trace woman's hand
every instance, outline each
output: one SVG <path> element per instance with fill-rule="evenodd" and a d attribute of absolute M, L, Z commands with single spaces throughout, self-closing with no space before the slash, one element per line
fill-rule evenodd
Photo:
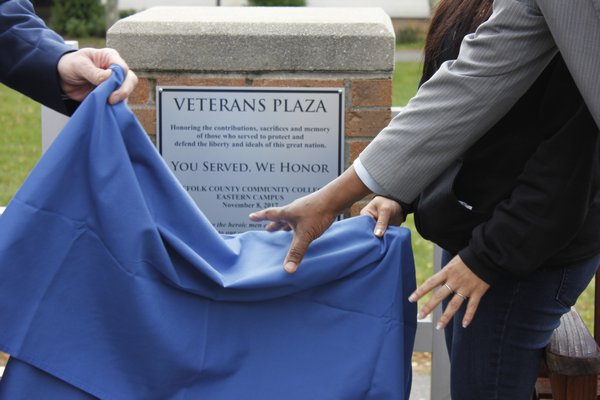
<path fill-rule="evenodd" d="M 360 211 L 360 215 L 368 215 L 377 221 L 374 230 L 374 234 L 378 237 L 382 237 L 390 224 L 400 226 L 405 219 L 400 204 L 392 199 L 380 196 L 376 196 Z"/>
<path fill-rule="evenodd" d="M 323 193 L 318 191 L 304 197 L 300 198 L 285 206 L 270 208 L 251 214 L 250 219 L 254 221 L 270 220 L 271 221 L 266 227 L 267 231 L 286 230 L 293 230 L 294 234 L 290 249 L 284 262 L 284 269 L 289 273 L 294 273 L 297 269 L 310 243 L 322 235 L 334 221 L 338 214 L 337 210 L 328 208 L 328 203 L 323 200 Z"/>
<path fill-rule="evenodd" d="M 409 296 L 409 301 L 415 302 L 429 292 L 437 288 L 433 293 L 430 299 L 420 311 L 418 316 L 420 320 L 430 313 L 448 296 L 452 296 L 443 314 L 436 325 L 436 329 L 441 329 L 445 327 L 465 300 L 468 302 L 466 311 L 462 321 L 462 325 L 465 329 L 472 321 L 480 301 L 483 296 L 490 286 L 471 271 L 457 254 L 445 267 L 428 279 Z"/>
<path fill-rule="evenodd" d="M 292 229 L 294 234 L 290 248 L 284 262 L 284 269 L 289 273 L 295 273 L 311 242 L 321 236 L 332 223 L 338 215 L 354 203 L 370 193 L 369 189 L 364 185 L 351 166 L 341 175 L 316 192 L 296 200 L 288 205 L 281 207 L 270 208 L 250 214 L 250 219 L 254 221 L 268 220 L 273 221 L 266 227 L 270 232 L 281 229 L 288 230 Z"/>

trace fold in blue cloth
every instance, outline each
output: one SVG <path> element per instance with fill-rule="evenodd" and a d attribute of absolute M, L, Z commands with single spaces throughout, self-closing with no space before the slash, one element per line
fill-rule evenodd
<path fill-rule="evenodd" d="M 409 231 L 392 227 L 381 240 L 372 235 L 373 221 L 366 216 L 339 221 L 311 246 L 297 274 L 287 275 L 281 266 L 291 240 L 290 232 L 273 233 L 254 231 L 236 235 L 219 235 L 178 183 L 125 103 L 110 107 L 105 100 L 124 78 L 121 69 L 114 66 L 111 78 L 90 94 L 25 182 L 0 219 L 0 348 L 14 357 L 14 371 L 10 363 L 0 389 L 2 398 L 24 398 L 43 389 L 46 398 L 83 398 L 90 396 L 111 399 L 288 399 L 408 399 L 411 377 L 411 357 L 416 325 L 416 307 L 405 299 L 416 287 Z"/>

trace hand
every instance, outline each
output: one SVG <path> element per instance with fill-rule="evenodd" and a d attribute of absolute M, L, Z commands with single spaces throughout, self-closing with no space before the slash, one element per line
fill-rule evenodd
<path fill-rule="evenodd" d="M 249 215 L 250 219 L 254 221 L 269 220 L 273 222 L 267 225 L 267 230 L 272 231 L 281 229 L 288 230 L 292 229 L 294 234 L 290 248 L 284 261 L 284 269 L 289 273 L 295 273 L 311 242 L 323 234 L 339 214 L 354 203 L 370 193 L 369 189 L 365 186 L 355 172 L 353 167 L 349 167 L 344 173 L 316 192 L 296 200 L 287 206 L 266 209 Z"/>
<path fill-rule="evenodd" d="M 444 312 L 436 325 L 436 329 L 443 329 L 448 323 L 464 301 L 468 301 L 467 308 L 461 325 L 466 328 L 473 319 L 480 301 L 483 296 L 490 286 L 471 271 L 457 254 L 445 267 L 428 279 L 409 297 L 409 301 L 415 302 L 433 289 L 438 288 L 432 295 L 430 299 L 419 313 L 419 319 L 423 318 L 430 313 L 444 299 L 450 295 L 453 295 Z"/>
<path fill-rule="evenodd" d="M 121 66 L 125 74 L 125 79 L 120 88 L 113 92 L 109 98 L 109 104 L 115 104 L 127 98 L 131 93 L 137 84 L 138 80 L 137 76 L 130 70 L 125 62 L 120 56 L 116 50 L 107 48 L 101 49 L 86 48 L 73 52 L 67 53 L 62 56 L 58 63 L 58 72 L 60 79 L 61 88 L 66 95 L 70 98 L 77 101 L 81 101 L 97 86 L 108 78 L 113 73 L 108 67 L 113 64 L 117 64 Z"/>
<path fill-rule="evenodd" d="M 376 196 L 360 211 L 360 215 L 368 215 L 377 221 L 374 230 L 374 234 L 378 237 L 382 237 L 390 224 L 400 226 L 405 219 L 402 213 L 402 209 L 399 203 L 391 199 L 380 196 Z"/>
<path fill-rule="evenodd" d="M 265 227 L 269 231 L 282 230 L 288 230 L 292 229 L 294 233 L 290 249 L 284 261 L 284 269 L 289 273 L 294 273 L 297 269 L 310 243 L 322 235 L 334 221 L 337 215 L 337 211 L 326 208 L 327 203 L 322 198 L 322 192 L 318 191 L 294 201 L 288 205 L 281 207 L 270 208 L 251 214 L 250 219 L 254 221 L 268 220 L 273 221 Z"/>

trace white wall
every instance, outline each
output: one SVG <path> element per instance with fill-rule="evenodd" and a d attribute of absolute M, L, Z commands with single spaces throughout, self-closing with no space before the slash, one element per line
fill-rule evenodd
<path fill-rule="evenodd" d="M 359 0 L 307 0 L 307 5 L 313 7 L 381 7 L 392 17 L 415 18 L 428 18 L 430 15 L 430 9 L 428 0 L 373 0 L 369 1 Z"/>
<path fill-rule="evenodd" d="M 429 0 L 373 0 L 369 1 L 365 0 L 307 0 L 307 6 L 312 7 L 382 7 L 391 17 L 416 18 L 427 18 L 430 14 Z M 119 9 L 132 9 L 141 10 L 156 6 L 216 6 L 218 0 L 119 0 Z M 243 6 L 247 5 L 247 0 L 220 0 L 221 6 Z"/>

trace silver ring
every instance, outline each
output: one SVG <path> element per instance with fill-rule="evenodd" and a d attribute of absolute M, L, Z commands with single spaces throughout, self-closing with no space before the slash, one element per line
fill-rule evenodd
<path fill-rule="evenodd" d="M 468 296 L 466 296 L 462 294 L 457 291 L 455 292 L 454 293 L 462 298 L 464 299 L 462 300 L 468 300 Z"/>
<path fill-rule="evenodd" d="M 455 293 L 453 289 L 446 283 L 444 283 L 444 285 L 451 293 Z"/>

